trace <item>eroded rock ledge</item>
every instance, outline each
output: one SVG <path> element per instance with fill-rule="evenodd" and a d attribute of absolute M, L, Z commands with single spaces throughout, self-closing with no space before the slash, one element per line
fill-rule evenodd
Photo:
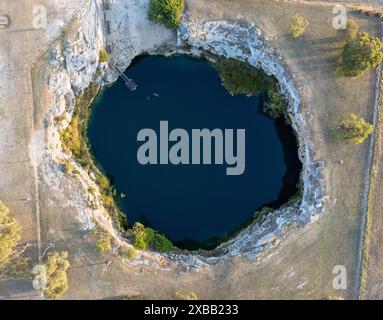
<path fill-rule="evenodd" d="M 313 221 L 324 208 L 325 197 L 324 182 L 322 174 L 323 164 L 314 157 L 313 146 L 308 133 L 309 121 L 302 110 L 299 96 L 288 73 L 280 63 L 277 56 L 262 37 L 262 32 L 253 25 L 245 25 L 227 21 L 213 21 L 203 23 L 192 19 L 188 13 L 184 15 L 182 26 L 179 30 L 176 44 L 173 34 L 161 26 L 151 24 L 146 20 L 147 0 L 143 0 L 133 4 L 127 1 L 122 1 L 112 6 L 112 10 L 115 14 L 108 42 L 113 48 L 112 61 L 122 69 L 128 67 L 134 57 L 144 52 L 153 53 L 160 49 L 166 54 L 181 52 L 196 55 L 203 51 L 243 60 L 277 78 L 281 89 L 288 101 L 288 113 L 299 140 L 299 155 L 303 165 L 302 173 L 303 191 L 302 199 L 269 214 L 241 231 L 236 237 L 221 245 L 207 256 L 203 256 L 198 253 L 162 254 L 151 252 L 141 252 L 134 264 L 149 264 L 162 269 L 164 260 L 170 265 L 181 265 L 194 268 L 206 266 L 232 256 L 241 255 L 260 261 L 263 254 L 271 248 L 281 244 L 284 239 L 295 230 Z M 45 127 L 35 133 L 30 146 L 31 158 L 38 163 L 41 182 L 47 184 L 56 196 L 52 196 L 52 202 L 76 208 L 79 220 L 84 229 L 90 230 L 97 224 L 108 230 L 121 245 L 129 246 L 121 234 L 116 231 L 102 206 L 98 192 L 90 195 L 89 188 L 97 188 L 92 174 L 84 170 L 62 151 L 59 135 L 59 131 L 67 126 L 72 116 L 76 97 L 84 91 L 92 81 L 103 85 L 116 81 L 117 75 L 107 65 L 99 62 L 99 50 L 105 43 L 102 21 L 97 13 L 98 8 L 92 1 L 81 22 L 81 27 L 74 38 L 67 37 L 64 49 L 58 44 L 49 51 L 50 71 L 49 90 L 51 104 L 45 116 Z M 61 168 L 63 161 L 71 161 L 80 174 L 69 178 Z M 59 124 L 54 120 L 58 117 L 64 120 Z M 93 209 L 95 203 L 99 209 Z M 63 193 L 63 188 L 69 192 Z"/>

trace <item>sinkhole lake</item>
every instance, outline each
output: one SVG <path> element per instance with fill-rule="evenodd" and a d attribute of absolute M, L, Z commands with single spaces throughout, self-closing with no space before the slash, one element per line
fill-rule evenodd
<path fill-rule="evenodd" d="M 187 249 L 212 248 L 251 219 L 255 211 L 264 206 L 277 208 L 296 193 L 301 166 L 297 154 L 297 143 L 291 128 L 281 120 L 273 120 L 262 114 L 263 96 L 249 97 L 242 95 L 231 96 L 222 85 L 218 73 L 209 62 L 184 56 L 167 57 L 153 56 L 143 56 L 135 59 L 125 73 L 138 84 L 137 90 L 131 93 L 121 79 L 103 92 L 94 105 L 88 133 L 89 142 L 98 165 L 111 180 L 117 191 L 117 199 L 130 224 L 139 221 L 163 233 L 179 246 Z M 246 145 L 245 170 L 242 175 L 226 175 L 227 165 L 174 165 L 170 164 L 140 165 L 137 159 L 137 151 L 143 142 L 137 142 L 137 133 L 144 128 L 151 128 L 157 132 L 159 147 L 160 121 L 168 121 L 169 129 L 182 128 L 191 134 L 192 129 L 246 129 Z M 169 147 L 176 142 L 169 142 Z M 122 192 L 126 197 L 119 197 Z"/>

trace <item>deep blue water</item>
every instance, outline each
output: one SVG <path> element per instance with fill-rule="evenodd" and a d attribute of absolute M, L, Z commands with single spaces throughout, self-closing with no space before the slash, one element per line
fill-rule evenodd
<path fill-rule="evenodd" d="M 290 128 L 281 121 L 276 122 L 262 114 L 259 107 L 262 102 L 262 97 L 231 96 L 224 88 L 214 67 L 205 61 L 192 59 L 184 56 L 170 58 L 151 56 L 137 58 L 125 73 L 139 85 L 135 92 L 130 92 L 121 79 L 105 91 L 95 104 L 92 118 L 89 125 L 89 141 L 99 165 L 111 179 L 117 190 L 117 194 L 124 193 L 126 197 L 118 200 L 130 223 L 140 221 L 167 235 L 170 239 L 178 243 L 187 238 L 202 241 L 215 237 L 225 236 L 250 218 L 257 209 L 268 204 L 278 206 L 295 193 L 300 169 L 296 154 L 296 143 Z M 137 161 L 137 150 L 142 143 L 137 141 L 137 133 L 143 128 L 151 128 L 158 132 L 161 119 L 169 122 L 169 131 L 175 128 L 183 128 L 187 130 L 207 128 L 246 129 L 246 168 L 242 176 L 226 176 L 225 165 L 140 165 Z M 288 165 L 290 172 L 286 175 Z"/>

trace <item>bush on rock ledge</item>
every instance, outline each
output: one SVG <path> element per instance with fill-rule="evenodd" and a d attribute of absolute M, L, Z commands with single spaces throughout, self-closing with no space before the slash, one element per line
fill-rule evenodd
<path fill-rule="evenodd" d="M 171 29 L 177 29 L 181 22 L 181 16 L 184 9 L 185 3 L 184 5 L 184 0 L 151 0 L 149 7 L 149 19 L 154 22 L 159 23 L 163 23 L 167 27 Z"/>

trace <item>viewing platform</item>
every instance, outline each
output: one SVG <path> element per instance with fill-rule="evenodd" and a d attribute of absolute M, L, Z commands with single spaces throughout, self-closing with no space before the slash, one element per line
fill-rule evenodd
<path fill-rule="evenodd" d="M 125 82 L 126 87 L 131 91 L 135 91 L 136 90 L 138 85 L 131 79 L 128 77 L 121 71 L 116 67 L 114 65 L 113 69 L 117 71 L 119 75 Z"/>

